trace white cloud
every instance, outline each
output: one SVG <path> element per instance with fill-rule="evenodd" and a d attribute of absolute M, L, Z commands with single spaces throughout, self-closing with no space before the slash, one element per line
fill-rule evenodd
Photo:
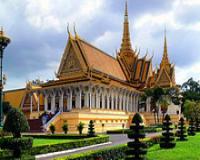
<path fill-rule="evenodd" d="M 195 63 L 195 64 L 188 66 L 182 67 L 178 67 L 178 66 L 175 68 L 176 72 L 176 80 L 178 84 L 182 84 L 182 83 L 187 81 L 190 77 L 192 77 L 196 80 L 200 80 L 200 63 Z"/>
<path fill-rule="evenodd" d="M 73 1 L 69 0 L 57 0 L 55 4 L 55 0 L 39 0 L 31 1 L 33 0 L 28 0 L 28 3 L 25 10 L 28 22 L 32 25 L 38 28 L 43 29 L 54 29 L 60 32 L 64 30 L 65 30 L 67 23 L 72 23 L 77 22 L 80 26 L 84 26 L 85 25 L 91 20 L 100 12 L 103 10 L 104 0 L 86 0 L 82 1 L 76 0 Z"/>

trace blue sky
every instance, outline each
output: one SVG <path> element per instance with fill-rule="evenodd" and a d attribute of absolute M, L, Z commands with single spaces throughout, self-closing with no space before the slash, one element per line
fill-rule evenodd
<path fill-rule="evenodd" d="M 122 33 L 124 9 L 125 0 L 55 0 L 39 0 L 0 0 L 0 25 L 4 27 L 7 34 L 11 37 L 12 41 L 5 52 L 4 59 L 4 72 L 7 77 L 6 89 L 20 88 L 25 86 L 26 81 L 40 78 L 41 80 L 56 79 L 54 74 L 58 69 L 60 60 L 67 42 L 67 23 L 70 23 L 71 31 L 73 30 L 73 25 L 75 22 L 78 33 L 82 38 L 98 47 L 111 55 L 115 56 L 115 51 L 120 48 Z M 167 29 L 168 50 L 170 59 L 176 66 L 176 81 L 180 84 L 187 80 L 188 78 L 193 77 L 198 81 L 200 78 L 200 0 L 128 0 L 130 29 L 133 48 L 137 47 L 141 49 L 141 56 L 145 55 L 147 48 L 149 52 L 149 58 L 154 52 L 153 64 L 155 65 L 160 63 L 163 51 L 163 37 L 165 25 Z"/>

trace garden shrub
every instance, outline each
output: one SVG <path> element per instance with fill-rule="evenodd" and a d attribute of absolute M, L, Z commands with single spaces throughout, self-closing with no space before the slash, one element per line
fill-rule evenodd
<path fill-rule="evenodd" d="M 176 144 L 174 141 L 175 137 L 174 139 L 174 133 L 172 132 L 173 128 L 171 127 L 172 123 L 169 115 L 167 114 L 164 119 L 163 124 L 163 131 L 162 136 L 160 140 L 160 147 L 163 148 L 174 148 Z"/>
<path fill-rule="evenodd" d="M 58 160 L 121 160 L 125 159 L 125 153 L 128 149 L 128 146 L 124 144 L 120 145 L 111 147 L 106 147 L 106 148 L 93 151 L 89 151 L 82 153 L 70 155 L 65 157 L 57 158 L 55 159 Z M 154 136 L 156 137 L 149 138 L 145 138 L 141 141 L 143 141 L 147 144 L 149 144 L 148 148 L 149 147 L 153 145 L 153 144 L 157 144 L 159 141 L 159 136 Z"/>
<path fill-rule="evenodd" d="M 66 135 L 68 131 L 68 124 L 65 122 L 62 127 L 62 128 L 63 131 Z"/>
<path fill-rule="evenodd" d="M 11 108 L 7 114 L 5 122 L 3 128 L 3 130 L 7 132 L 11 132 L 12 133 L 14 138 L 20 138 L 21 136 L 21 132 L 25 132 L 29 130 L 29 126 L 25 116 L 24 115 L 21 111 L 15 108 Z"/>
<path fill-rule="evenodd" d="M 55 125 L 51 124 L 49 128 L 52 134 L 54 134 L 56 129 Z"/>
<path fill-rule="evenodd" d="M 186 133 L 186 129 L 184 121 L 184 119 L 182 116 L 179 121 L 178 129 L 177 134 L 177 138 L 178 136 L 180 141 L 184 141 L 188 139 L 185 137 L 187 137 Z"/>
<path fill-rule="evenodd" d="M 20 157 L 22 153 L 22 151 L 31 149 L 33 144 L 33 138 L 29 137 L 14 138 L 12 137 L 4 137 L 0 139 L 0 147 L 1 149 L 5 149 L 12 150 L 13 152 L 13 156 L 16 157 Z"/>
<path fill-rule="evenodd" d="M 145 160 L 145 155 L 147 152 L 146 147 L 147 149 L 147 145 L 143 142 L 140 140 L 145 138 L 144 127 L 142 124 L 143 122 L 142 118 L 139 113 L 136 113 L 133 118 L 132 121 L 132 123 L 130 127 L 131 133 L 130 131 L 127 138 L 134 139 L 134 141 L 128 142 L 128 150 L 126 152 L 126 160 Z"/>
<path fill-rule="evenodd" d="M 25 136 L 36 138 L 49 139 L 79 139 L 88 138 L 88 135 L 84 134 L 81 135 L 73 134 L 68 135 L 64 134 L 54 134 L 40 135 L 34 134 L 36 135 L 22 135 Z"/>
<path fill-rule="evenodd" d="M 30 151 L 30 153 L 31 155 L 42 154 L 53 152 L 61 151 L 71 149 L 87 146 L 93 145 L 96 144 L 104 143 L 109 141 L 109 136 L 105 135 L 100 135 L 100 136 L 89 138 L 78 139 L 78 140 L 70 142 L 65 142 L 57 144 L 44 145 L 40 146 L 33 146 L 33 147 Z"/>
<path fill-rule="evenodd" d="M 194 136 L 196 134 L 195 131 L 194 121 L 192 117 L 189 122 L 188 135 L 190 136 Z"/>
<path fill-rule="evenodd" d="M 80 135 L 82 135 L 82 132 L 84 128 L 84 123 L 80 122 L 77 127 L 77 131 L 78 130 Z"/>
<path fill-rule="evenodd" d="M 90 120 L 89 122 L 88 129 L 88 136 L 90 137 L 94 137 L 95 135 L 94 121 Z"/>

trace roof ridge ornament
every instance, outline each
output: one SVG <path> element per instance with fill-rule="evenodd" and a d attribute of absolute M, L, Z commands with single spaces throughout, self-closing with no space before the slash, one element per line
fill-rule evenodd
<path fill-rule="evenodd" d="M 79 35 L 77 34 L 75 22 L 74 24 L 74 29 L 75 39 L 80 39 Z"/>

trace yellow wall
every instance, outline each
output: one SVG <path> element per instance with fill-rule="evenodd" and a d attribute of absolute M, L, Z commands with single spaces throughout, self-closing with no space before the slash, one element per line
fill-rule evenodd
<path fill-rule="evenodd" d="M 6 91 L 5 90 L 3 99 L 4 101 L 8 101 L 11 105 L 12 106 L 18 108 L 20 108 L 20 106 L 26 91 L 25 89 L 17 89 L 19 90 Z"/>

